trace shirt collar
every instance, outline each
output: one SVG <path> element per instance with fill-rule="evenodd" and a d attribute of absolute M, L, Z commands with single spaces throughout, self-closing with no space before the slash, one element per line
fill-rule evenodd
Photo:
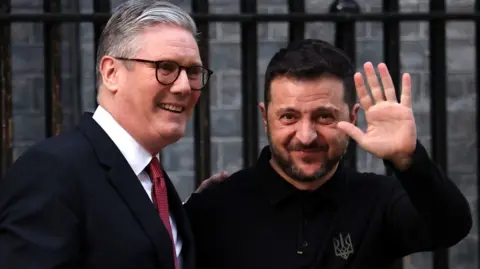
<path fill-rule="evenodd" d="M 138 176 L 150 162 L 153 156 L 147 151 L 124 129 L 113 117 L 110 113 L 101 106 L 98 106 L 92 118 L 96 121 L 112 140 L 118 148 L 134 172 Z"/>
<path fill-rule="evenodd" d="M 265 146 L 262 150 L 255 167 L 256 170 L 259 174 L 268 196 L 270 202 L 274 205 L 279 205 L 290 201 L 301 200 L 315 204 L 320 205 L 326 202 L 332 202 L 335 204 L 339 204 L 344 200 L 348 182 L 346 170 L 341 161 L 333 176 L 324 184 L 315 191 L 303 191 L 296 188 L 278 174 L 270 164 L 271 154 L 269 146 Z"/>

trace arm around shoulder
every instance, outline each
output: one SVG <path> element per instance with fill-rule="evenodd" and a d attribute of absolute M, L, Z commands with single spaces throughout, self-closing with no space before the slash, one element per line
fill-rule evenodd
<path fill-rule="evenodd" d="M 80 254 L 78 202 L 74 180 L 75 174 L 67 169 L 61 162 L 59 157 L 32 149 L 19 158 L 7 172 L 6 176 L 0 181 L 0 268 L 77 268 Z"/>

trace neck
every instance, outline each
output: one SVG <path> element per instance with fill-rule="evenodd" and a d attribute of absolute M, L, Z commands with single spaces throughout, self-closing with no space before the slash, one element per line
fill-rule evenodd
<path fill-rule="evenodd" d="M 156 139 L 150 139 L 152 137 L 148 131 L 148 127 L 139 128 L 139 122 L 135 120 L 126 113 L 121 109 L 111 103 L 104 100 L 103 102 L 99 102 L 99 105 L 109 112 L 112 117 L 138 142 L 143 148 L 153 156 L 157 154 L 165 147 L 170 143 L 159 137 L 154 138 Z"/>
<path fill-rule="evenodd" d="M 270 158 L 270 163 L 273 169 L 284 179 L 296 188 L 300 190 L 307 191 L 313 191 L 319 188 L 329 180 L 331 179 L 338 168 L 339 163 L 336 164 L 327 174 L 320 178 L 316 180 L 309 182 L 304 182 L 296 180 L 293 178 L 287 175 L 279 166 L 273 158 L 271 160 Z"/>

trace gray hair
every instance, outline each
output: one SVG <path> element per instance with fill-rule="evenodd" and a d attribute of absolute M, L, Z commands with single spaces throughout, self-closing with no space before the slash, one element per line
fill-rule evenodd
<path fill-rule="evenodd" d="M 188 13 L 177 6 L 167 1 L 145 0 L 127 0 L 118 6 L 113 13 L 106 25 L 100 37 L 97 53 L 96 67 L 97 81 L 97 85 L 100 85 L 102 81 L 99 68 L 99 64 L 103 56 L 108 55 L 127 58 L 135 55 L 141 47 L 136 42 L 137 37 L 142 31 L 151 26 L 162 23 L 178 26 L 190 31 L 195 38 L 197 34 L 197 28 L 195 22 Z"/>

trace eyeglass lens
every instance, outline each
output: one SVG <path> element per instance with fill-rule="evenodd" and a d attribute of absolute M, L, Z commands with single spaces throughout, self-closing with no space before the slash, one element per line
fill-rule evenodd
<path fill-rule="evenodd" d="M 180 68 L 178 64 L 174 62 L 170 61 L 165 61 L 158 64 L 157 69 L 157 77 L 160 83 L 167 84 L 173 83 L 177 78 L 179 76 Z M 190 86 L 194 89 L 200 89 L 204 87 L 208 79 L 208 71 L 204 68 L 200 66 L 193 66 L 186 68 L 187 76 L 189 80 Z"/>

